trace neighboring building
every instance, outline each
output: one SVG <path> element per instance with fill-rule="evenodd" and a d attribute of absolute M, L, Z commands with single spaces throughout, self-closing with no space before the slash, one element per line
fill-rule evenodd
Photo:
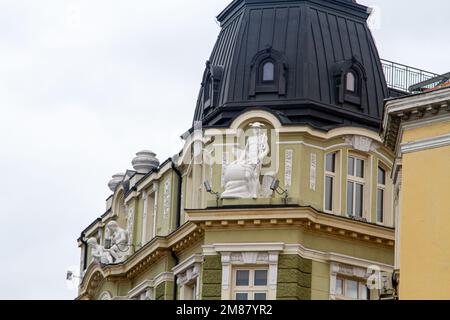
<path fill-rule="evenodd" d="M 352 0 L 234 0 L 218 17 L 222 29 L 210 59 L 207 63 L 191 129 L 184 134 L 185 146 L 179 154 L 161 164 L 151 151 L 140 152 L 133 161 L 134 170 L 114 176 L 109 185 L 113 193 L 107 200 L 106 213 L 84 230 L 80 238 L 82 279 L 78 299 L 226 299 L 247 300 L 282 299 L 376 299 L 384 292 L 366 285 L 379 270 L 391 274 L 394 269 L 395 230 L 393 168 L 395 155 L 393 145 L 384 145 L 380 135 L 384 103 L 387 98 L 407 95 L 410 87 L 420 81 L 430 81 L 435 75 L 380 60 L 370 31 L 367 26 L 368 9 Z"/>
<path fill-rule="evenodd" d="M 450 178 L 450 88 L 439 86 L 444 88 L 388 101 L 386 107 L 384 125 L 384 137 L 387 145 L 396 155 L 393 176 L 395 184 L 395 208 L 397 220 L 396 251 L 396 267 L 399 271 L 399 299 L 450 299 L 450 190 L 449 186 Z"/>

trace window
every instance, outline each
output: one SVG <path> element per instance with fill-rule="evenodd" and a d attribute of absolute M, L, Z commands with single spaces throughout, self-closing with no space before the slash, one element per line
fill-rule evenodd
<path fill-rule="evenodd" d="M 332 213 L 334 208 L 333 204 L 334 198 L 334 193 L 336 181 L 336 159 L 337 153 L 332 153 L 327 155 L 326 156 L 326 162 L 325 185 L 325 211 Z"/>
<path fill-rule="evenodd" d="M 268 288 L 268 270 L 266 269 L 254 268 L 256 269 L 245 268 L 247 269 L 236 269 L 234 273 L 233 288 L 233 295 L 236 300 L 267 300 Z"/>
<path fill-rule="evenodd" d="M 275 80 L 275 66 L 273 62 L 271 61 L 267 61 L 269 62 L 265 62 L 263 66 L 262 79 L 263 82 L 271 82 Z"/>
<path fill-rule="evenodd" d="M 367 287 L 365 282 L 357 280 L 338 277 L 336 278 L 335 293 L 337 299 L 363 300 L 369 300 L 369 290 Z"/>
<path fill-rule="evenodd" d="M 356 77 L 354 73 L 352 72 L 348 72 L 346 75 L 346 91 L 353 93 L 357 92 L 356 91 Z"/>
<path fill-rule="evenodd" d="M 347 214 L 351 217 L 363 218 L 364 204 L 364 196 L 365 174 L 365 161 L 353 156 L 349 156 L 348 161 L 348 168 L 347 191 Z"/>
<path fill-rule="evenodd" d="M 378 169 L 378 174 L 377 195 L 377 222 L 379 223 L 383 223 L 384 221 L 385 209 L 385 205 L 386 183 L 386 170 L 385 170 L 379 166 Z"/>
<path fill-rule="evenodd" d="M 196 282 L 193 282 L 193 283 L 183 286 L 184 293 L 183 300 L 196 300 Z"/>
<path fill-rule="evenodd" d="M 270 47 L 257 53 L 252 60 L 250 67 L 250 77 L 249 96 L 253 97 L 259 94 L 277 94 L 282 96 L 286 94 L 287 72 L 287 64 L 285 56 L 281 53 Z"/>

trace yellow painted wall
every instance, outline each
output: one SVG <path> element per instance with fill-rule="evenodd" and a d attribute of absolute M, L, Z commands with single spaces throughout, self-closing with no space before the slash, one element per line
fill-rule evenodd
<path fill-rule="evenodd" d="M 431 149 L 403 155 L 402 202 L 400 228 L 400 299 L 404 300 L 415 299 L 450 299 L 450 162 L 450 146 L 441 148 Z M 450 123 L 435 126 L 416 129 L 405 132 L 404 141 L 414 141 L 450 132 Z"/>

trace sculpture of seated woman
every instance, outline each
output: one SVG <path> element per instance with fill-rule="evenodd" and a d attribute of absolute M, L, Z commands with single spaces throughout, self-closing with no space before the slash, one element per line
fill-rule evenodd
<path fill-rule="evenodd" d="M 263 124 L 257 122 L 250 125 L 253 131 L 253 135 L 249 137 L 244 150 L 239 154 L 237 155 L 237 159 L 226 167 L 224 174 L 225 190 L 221 196 L 224 199 L 252 198 L 255 199 L 259 197 L 261 184 L 260 183 L 260 178 L 263 160 L 269 153 L 269 148 L 267 135 L 262 131 Z"/>

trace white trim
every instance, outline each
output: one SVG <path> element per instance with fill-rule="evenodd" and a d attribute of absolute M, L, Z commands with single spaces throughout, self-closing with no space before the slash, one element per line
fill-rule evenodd
<path fill-rule="evenodd" d="M 300 244 L 287 244 L 282 254 L 297 254 L 303 258 L 312 260 L 318 262 L 326 263 L 333 262 L 354 266 L 362 268 L 367 268 L 375 265 L 379 266 L 381 270 L 386 271 L 393 271 L 393 266 L 369 260 L 358 258 L 337 253 L 329 252 L 324 252 L 312 249 L 307 248 Z"/>
<path fill-rule="evenodd" d="M 154 281 L 154 287 L 156 287 L 160 284 L 164 282 L 173 282 L 174 280 L 174 276 L 172 272 L 163 272 L 156 276 L 153 281 Z"/>
<path fill-rule="evenodd" d="M 172 271 L 174 275 L 177 275 L 183 272 L 184 272 L 191 267 L 196 263 L 202 263 L 203 261 L 203 255 L 201 254 L 194 254 L 176 266 L 172 268 Z"/>
<path fill-rule="evenodd" d="M 230 244 L 223 243 L 219 244 L 207 245 L 203 246 L 203 250 L 205 255 L 215 255 L 216 253 L 227 252 L 257 252 L 272 251 L 276 251 L 281 252 L 284 248 L 284 243 L 236 243 Z"/>
<path fill-rule="evenodd" d="M 446 146 L 450 145 L 450 134 L 445 135 L 421 140 L 413 142 L 410 142 L 404 143 L 400 145 L 401 149 L 401 152 L 404 154 L 421 151 L 429 149 L 437 148 Z"/>
<path fill-rule="evenodd" d="M 278 141 L 280 142 L 275 142 L 279 145 L 302 145 L 308 147 L 317 149 L 323 151 L 328 151 L 337 148 L 350 146 L 346 143 L 343 143 L 327 147 L 323 147 L 316 145 L 310 144 L 303 141 Z"/>
<path fill-rule="evenodd" d="M 154 295 L 153 291 L 154 287 L 154 281 L 152 280 L 146 280 L 139 284 L 129 291 L 127 295 L 129 299 L 133 299 L 145 293 L 146 295 L 147 300 L 152 300 Z"/>

